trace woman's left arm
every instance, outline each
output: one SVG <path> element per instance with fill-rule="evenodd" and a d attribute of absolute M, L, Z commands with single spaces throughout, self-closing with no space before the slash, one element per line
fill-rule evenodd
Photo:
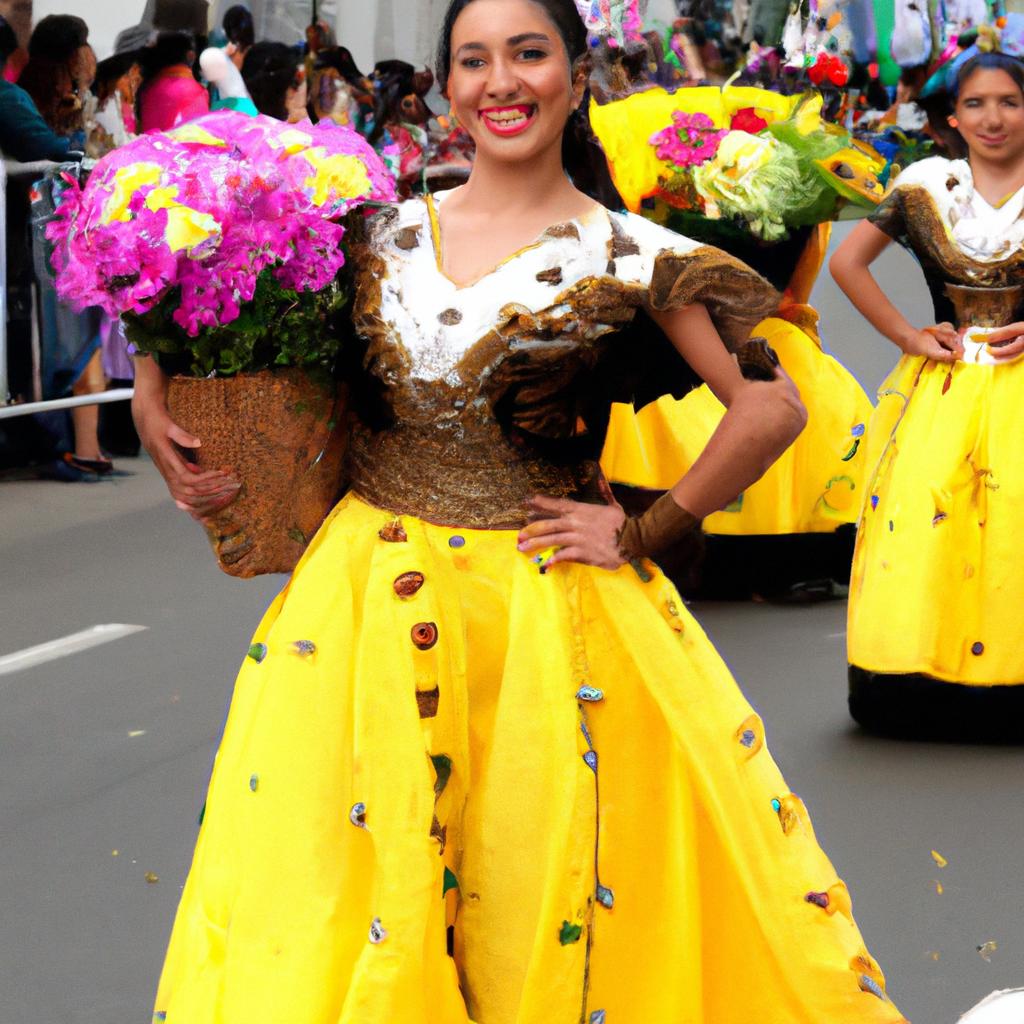
<path fill-rule="evenodd" d="M 779 369 L 773 382 L 746 380 L 719 336 L 704 305 L 696 304 L 669 312 L 650 311 L 652 317 L 688 363 L 726 407 L 726 412 L 699 458 L 668 493 L 678 510 L 679 520 L 688 515 L 697 521 L 725 506 L 760 477 L 798 436 L 806 421 L 806 412 L 793 382 Z M 530 501 L 531 513 L 539 518 L 521 531 L 519 549 L 528 552 L 556 546 L 560 549 L 546 562 L 577 561 L 611 569 L 624 563 L 620 540 L 627 517 L 608 492 L 605 507 L 539 496 Z M 651 550 L 644 553 L 655 557 L 661 552 Z"/>

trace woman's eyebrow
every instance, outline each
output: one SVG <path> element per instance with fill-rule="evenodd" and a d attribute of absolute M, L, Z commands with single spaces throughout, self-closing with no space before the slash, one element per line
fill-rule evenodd
<path fill-rule="evenodd" d="M 527 41 L 535 41 L 550 42 L 550 38 L 546 34 L 537 32 L 529 32 L 516 35 L 506 40 L 508 46 L 515 46 Z"/>
<path fill-rule="evenodd" d="M 544 33 L 534 32 L 528 32 L 509 37 L 506 41 L 507 46 L 513 47 L 527 41 L 537 41 L 550 43 L 550 37 Z M 486 51 L 487 47 L 482 42 L 469 42 L 460 46 L 456 52 L 456 56 L 466 51 Z"/>

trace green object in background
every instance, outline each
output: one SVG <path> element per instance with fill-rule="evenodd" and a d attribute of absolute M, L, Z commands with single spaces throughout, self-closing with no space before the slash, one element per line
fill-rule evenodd
<path fill-rule="evenodd" d="M 894 0 L 874 0 L 875 26 L 878 43 L 878 59 L 880 78 L 883 84 L 889 86 L 894 85 L 898 82 L 901 71 L 900 67 L 893 61 L 889 47 L 889 42 L 893 34 L 895 19 Z"/>

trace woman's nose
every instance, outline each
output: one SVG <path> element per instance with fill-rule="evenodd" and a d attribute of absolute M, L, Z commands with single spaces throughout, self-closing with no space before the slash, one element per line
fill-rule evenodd
<path fill-rule="evenodd" d="M 496 98 L 508 98 L 516 95 L 519 88 L 518 77 L 509 63 L 503 60 L 497 60 L 492 63 L 486 86 L 489 95 Z"/>

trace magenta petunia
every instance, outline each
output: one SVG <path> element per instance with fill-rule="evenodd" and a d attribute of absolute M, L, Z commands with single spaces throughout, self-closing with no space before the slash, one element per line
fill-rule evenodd
<path fill-rule="evenodd" d="M 700 165 L 714 158 L 722 139 L 728 134 L 727 130 L 716 129 L 713 120 L 703 113 L 688 114 L 682 111 L 673 111 L 672 124 L 650 137 L 649 143 L 655 147 L 657 157 L 680 169 Z"/>
<path fill-rule="evenodd" d="M 297 290 L 318 291 L 329 286 L 344 263 L 342 216 L 365 202 L 382 203 L 395 201 L 394 181 L 371 146 L 354 130 L 331 123 L 288 125 L 273 119 L 220 111 L 168 132 L 144 135 L 99 161 L 83 189 L 70 179 L 46 236 L 54 243 L 53 263 L 60 298 L 78 308 L 96 304 L 112 315 L 149 312 L 172 289 L 179 288 L 181 300 L 173 319 L 193 337 L 203 328 L 226 325 L 239 316 L 242 304 L 252 299 L 259 275 L 270 267 L 281 284 Z"/>

